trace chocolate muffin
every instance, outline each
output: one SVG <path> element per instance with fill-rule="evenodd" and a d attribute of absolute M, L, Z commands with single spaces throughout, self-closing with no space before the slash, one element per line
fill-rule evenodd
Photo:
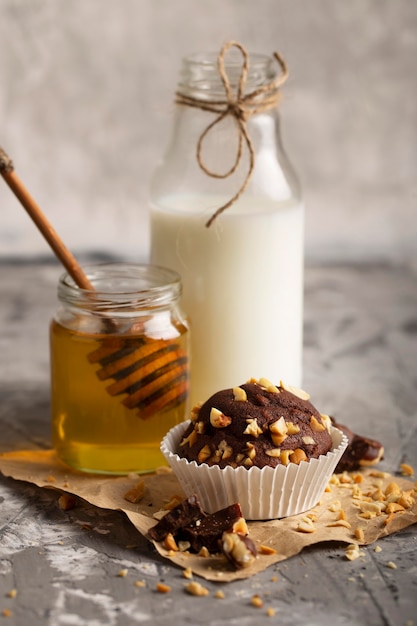
<path fill-rule="evenodd" d="M 332 449 L 331 424 L 329 417 L 320 413 L 309 401 L 309 395 L 302 390 L 281 383 L 277 387 L 266 379 L 252 380 L 238 387 L 222 390 L 214 394 L 204 404 L 192 410 L 192 420 L 180 442 L 179 455 L 198 464 L 216 465 L 222 468 L 229 467 L 275 467 L 309 460 L 326 454 Z"/>

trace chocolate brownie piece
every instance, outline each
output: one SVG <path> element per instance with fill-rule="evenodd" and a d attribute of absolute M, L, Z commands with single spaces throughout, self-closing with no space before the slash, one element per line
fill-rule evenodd
<path fill-rule="evenodd" d="M 193 409 L 192 421 L 185 433 L 179 447 L 179 454 L 188 460 L 213 465 L 239 467 L 275 467 L 279 464 L 297 463 L 310 460 L 328 452 L 333 447 L 330 432 L 330 418 L 322 414 L 310 403 L 308 394 L 295 388 L 286 386 L 281 382 L 280 386 L 274 385 L 262 378 L 260 381 L 253 380 L 236 388 L 219 391 L 212 396 L 200 407 Z"/>
<path fill-rule="evenodd" d="M 192 551 L 198 552 L 205 546 L 210 553 L 220 552 L 221 547 L 219 543 L 224 532 L 232 532 L 242 524 L 246 529 L 246 523 L 243 518 L 240 504 L 236 503 L 225 508 L 194 521 L 186 527 L 181 529 L 178 534 L 179 539 L 190 543 Z"/>
<path fill-rule="evenodd" d="M 374 466 L 382 460 L 384 452 L 384 448 L 380 442 L 357 434 L 353 432 L 343 424 L 337 423 L 333 417 L 331 417 L 332 424 L 346 435 L 348 442 L 348 446 L 340 459 L 335 469 L 336 474 L 345 471 L 352 471 L 357 470 L 363 467 Z"/>

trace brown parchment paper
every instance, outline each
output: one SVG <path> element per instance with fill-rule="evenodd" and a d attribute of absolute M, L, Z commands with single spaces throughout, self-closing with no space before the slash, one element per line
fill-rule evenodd
<path fill-rule="evenodd" d="M 297 528 L 305 513 L 278 520 L 248 522 L 249 534 L 257 546 L 265 545 L 276 551 L 270 555 L 260 554 L 252 566 L 234 572 L 222 556 L 205 557 L 178 552 L 173 554 L 157 543 L 153 543 L 160 554 L 182 568 L 189 568 L 196 574 L 208 580 L 225 582 L 249 577 L 300 552 L 306 546 L 331 541 L 368 545 L 381 538 L 417 522 L 417 503 L 407 510 L 391 515 L 382 514 L 368 520 L 361 518 L 352 498 L 352 483 L 336 485 L 329 483 L 330 490 L 324 493 L 319 504 L 310 511 L 315 514 L 314 533 L 300 532 Z M 4 476 L 32 483 L 40 487 L 53 488 L 79 497 L 93 505 L 101 508 L 123 511 L 141 534 L 147 536 L 147 530 L 157 522 L 155 516 L 174 495 L 185 497 L 174 474 L 166 472 L 143 476 L 109 477 L 101 475 L 85 474 L 71 470 L 61 464 L 52 450 L 38 451 L 19 451 L 0 454 L 0 470 Z M 391 482 L 395 482 L 404 490 L 413 490 L 416 484 L 402 477 L 380 472 L 374 469 L 362 472 L 363 481 L 359 486 L 362 491 L 372 493 L 379 489 L 383 490 Z M 129 502 L 123 497 L 140 479 L 145 481 L 145 493 L 138 505 Z M 342 508 L 350 527 L 328 525 L 335 523 L 340 515 Z M 361 543 L 355 536 L 355 530 L 358 526 L 364 529 L 364 538 Z"/>

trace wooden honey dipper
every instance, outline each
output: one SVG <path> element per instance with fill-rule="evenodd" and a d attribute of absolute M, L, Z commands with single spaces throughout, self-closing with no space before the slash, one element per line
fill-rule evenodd
<path fill-rule="evenodd" d="M 109 337 L 102 341 L 102 345 L 88 356 L 89 362 L 101 365 L 96 375 L 102 380 L 114 380 L 106 389 L 110 395 L 124 395 L 122 402 L 129 409 L 138 409 L 138 416 L 148 418 L 158 411 L 168 410 L 178 405 L 186 399 L 188 392 L 188 357 L 175 340 L 153 339 L 139 337 L 134 340 L 129 336 L 118 335 L 115 321 L 108 317 L 105 321 Z M 96 290 L 75 258 L 65 245 L 15 172 L 13 162 L 0 146 L 0 172 L 5 181 L 18 199 L 52 249 L 55 255 L 80 289 L 91 291 Z"/>

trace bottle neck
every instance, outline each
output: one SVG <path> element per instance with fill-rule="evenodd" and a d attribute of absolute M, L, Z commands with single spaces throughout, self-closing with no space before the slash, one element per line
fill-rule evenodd
<path fill-rule="evenodd" d="M 178 92 L 197 98 L 210 100 L 224 98 L 225 94 L 225 88 L 219 72 L 218 55 L 214 53 L 199 53 L 183 58 L 178 88 Z M 269 83 L 277 77 L 279 70 L 273 58 L 262 54 L 250 54 L 250 59 L 243 96 Z M 242 55 L 236 50 L 230 50 L 224 60 L 224 69 L 232 91 L 237 92 L 242 73 Z"/>

